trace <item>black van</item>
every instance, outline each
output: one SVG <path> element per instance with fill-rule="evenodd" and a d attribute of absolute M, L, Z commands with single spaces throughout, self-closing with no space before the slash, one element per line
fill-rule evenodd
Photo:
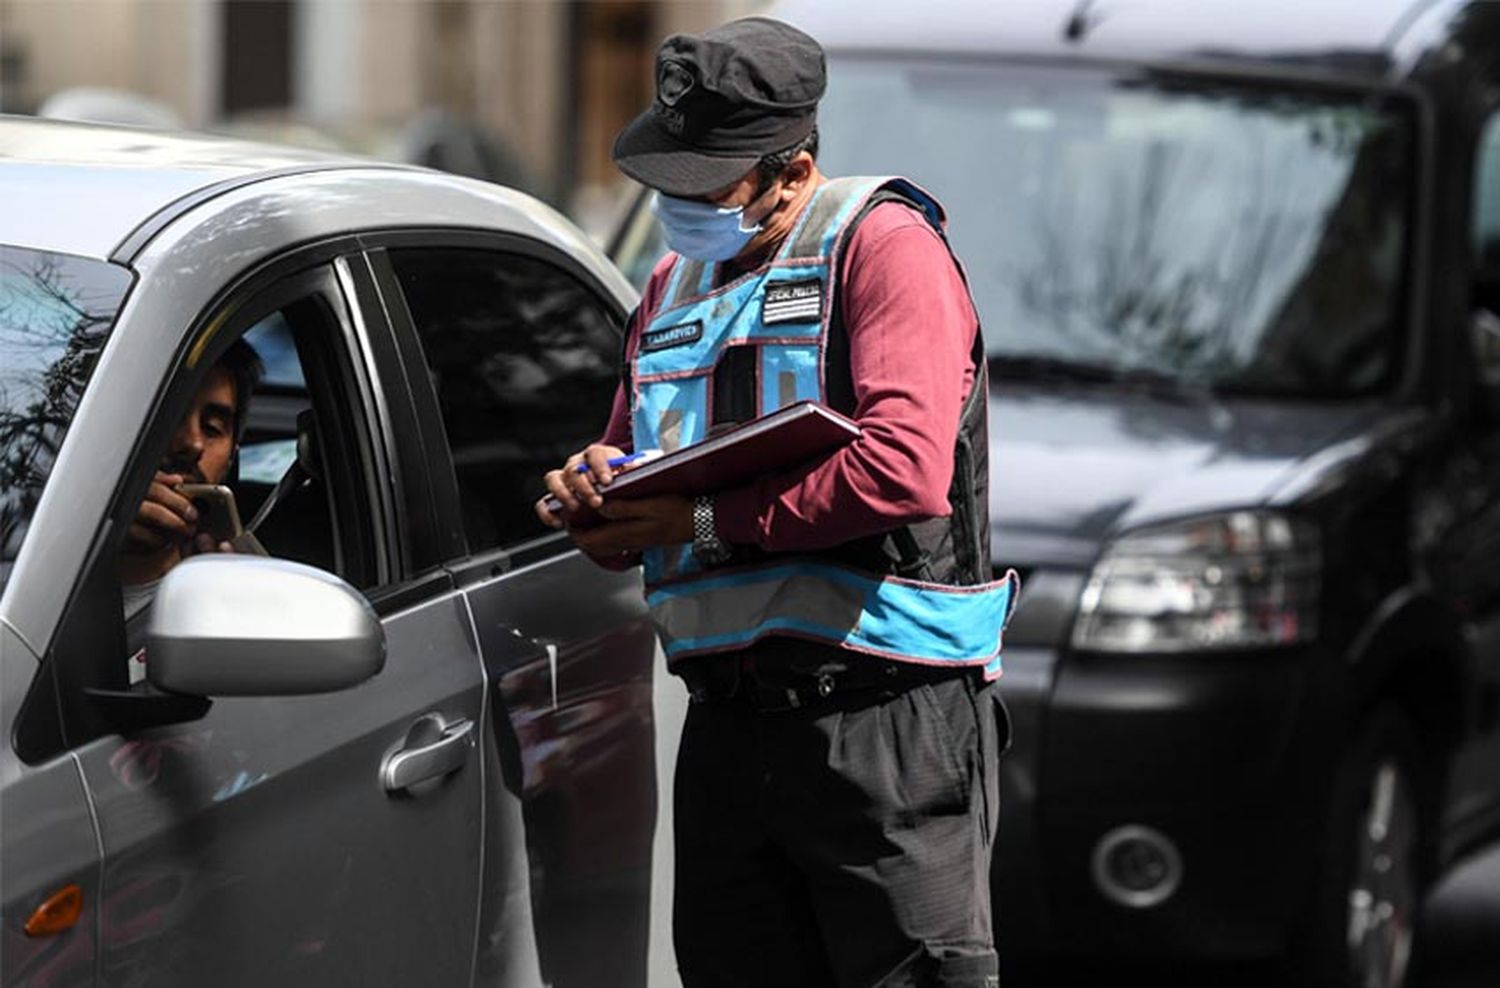
<path fill-rule="evenodd" d="M 937 2 L 806 0 L 776 7 L 830 50 L 830 87 L 819 114 L 825 173 L 908 175 L 943 199 L 985 326 L 991 367 L 992 511 L 996 564 L 1022 569 L 1026 591 L 1006 638 L 1004 692 L 1014 719 L 995 881 L 1002 953 L 1051 949 L 1110 958 L 1288 958 L 1290 971 L 1319 983 L 1394 986 L 1404 983 L 1422 890 L 1446 864 L 1500 833 L 1500 130 L 1500 4 L 1449 2 Z M 640 283 L 660 251 L 643 197 L 616 237 L 615 257 Z"/>

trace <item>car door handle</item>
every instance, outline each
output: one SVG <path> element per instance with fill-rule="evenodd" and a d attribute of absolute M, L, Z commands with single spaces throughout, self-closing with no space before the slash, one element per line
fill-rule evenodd
<path fill-rule="evenodd" d="M 382 766 L 381 776 L 384 787 L 393 792 L 407 789 L 420 782 L 446 775 L 462 767 L 467 758 L 475 724 L 467 718 L 446 726 L 437 714 L 428 714 L 419 720 L 408 733 L 406 746 L 388 756 Z M 435 736 L 435 740 L 424 740 Z"/>

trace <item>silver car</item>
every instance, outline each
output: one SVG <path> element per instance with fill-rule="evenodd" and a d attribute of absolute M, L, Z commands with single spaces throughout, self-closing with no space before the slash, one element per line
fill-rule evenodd
<path fill-rule="evenodd" d="M 0 118 L 0 787 L 1 982 L 6 985 L 639 985 L 647 980 L 658 786 L 653 705 L 655 644 L 634 570 L 614 574 L 591 565 L 531 516 L 542 472 L 597 433 L 613 394 L 620 328 L 635 292 L 570 223 L 539 203 L 501 187 L 433 172 L 192 136 Z M 238 455 L 225 485 L 266 554 L 203 552 L 171 568 L 131 621 L 120 555 L 166 451 L 211 368 L 241 338 L 255 348 L 266 370 L 252 397 L 237 404 Z"/>

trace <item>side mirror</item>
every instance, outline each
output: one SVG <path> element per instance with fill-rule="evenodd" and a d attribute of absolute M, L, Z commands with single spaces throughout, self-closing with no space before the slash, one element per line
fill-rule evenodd
<path fill-rule="evenodd" d="M 313 567 L 282 560 L 236 555 L 203 555 L 186 560 L 168 573 L 157 590 L 147 631 L 147 676 L 154 686 L 173 693 L 203 696 L 259 696 L 309 694 L 341 690 L 370 678 L 383 668 L 385 657 L 384 631 L 368 602 L 344 581 Z"/>

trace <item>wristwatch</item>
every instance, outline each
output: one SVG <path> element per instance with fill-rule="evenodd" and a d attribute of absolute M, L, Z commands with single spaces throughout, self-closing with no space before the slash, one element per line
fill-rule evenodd
<path fill-rule="evenodd" d="M 717 536 L 715 525 L 714 500 L 712 495 L 701 495 L 693 499 L 692 511 L 693 539 L 691 550 L 696 560 L 704 566 L 713 566 L 728 561 L 733 550 Z"/>

